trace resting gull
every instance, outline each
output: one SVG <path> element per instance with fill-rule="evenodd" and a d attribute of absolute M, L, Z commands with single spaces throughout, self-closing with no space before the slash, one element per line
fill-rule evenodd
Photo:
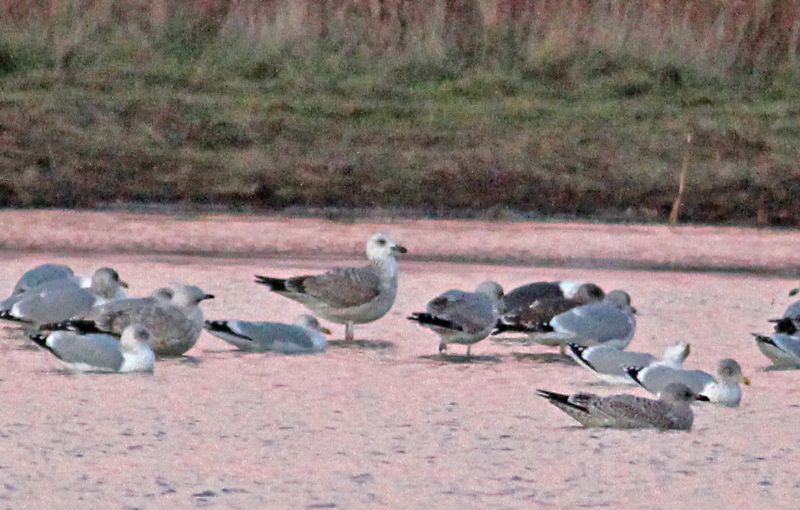
<path fill-rule="evenodd" d="M 693 401 L 702 398 L 685 385 L 680 383 L 673 383 L 664 388 L 658 400 L 624 394 L 620 394 L 604 397 L 589 393 L 578 393 L 569 395 L 543 390 L 537 390 L 537 394 L 545 398 L 552 404 L 586 427 L 601 427 L 625 429 L 642 428 L 689 430 L 693 422 L 693 412 L 690 405 Z"/>
<path fill-rule="evenodd" d="M 583 346 L 572 343 L 568 344 L 570 356 L 581 366 L 591 371 L 603 382 L 614 384 L 634 384 L 624 369 L 629 366 L 639 366 L 644 367 L 659 364 L 674 368 L 681 368 L 683 363 L 690 353 L 690 344 L 681 342 L 669 346 L 665 349 L 661 360 L 648 353 L 631 352 L 618 349 L 604 344 L 588 347 Z"/>
<path fill-rule="evenodd" d="M 776 332 L 769 336 L 752 333 L 755 338 L 756 344 L 760 351 L 768 358 L 772 361 L 774 367 L 779 368 L 800 368 L 800 337 L 792 335 Z"/>
<path fill-rule="evenodd" d="M 121 338 L 107 334 L 86 334 L 70 331 L 55 331 L 48 334 L 35 333 L 29 337 L 42 347 L 48 350 L 71 369 L 77 371 L 124 372 L 153 372 L 155 356 L 149 345 L 150 335 L 146 329 L 137 325 L 129 325 L 122 333 Z"/>
<path fill-rule="evenodd" d="M 36 287 L 48 281 L 74 278 L 74 273 L 72 269 L 65 265 L 48 263 L 37 266 L 25 272 L 15 285 L 11 295 L 15 295 L 26 291 L 31 288 Z"/>
<path fill-rule="evenodd" d="M 190 285 L 173 285 L 172 290 L 172 298 L 166 302 L 166 293 L 164 289 L 159 289 L 152 298 L 138 298 L 114 301 L 93 308 L 83 315 L 80 319 L 42 326 L 42 329 L 57 328 L 55 329 L 75 328 L 85 331 L 101 331 L 119 334 L 129 325 L 138 324 L 147 328 L 151 336 L 150 344 L 154 352 L 160 356 L 178 356 L 183 354 L 196 344 L 203 327 L 203 314 L 198 304 L 204 300 L 213 299 L 213 295 L 207 294 L 198 287 Z"/>
<path fill-rule="evenodd" d="M 471 356 L 471 345 L 487 337 L 492 331 L 496 324 L 503 294 L 502 287 L 494 282 L 488 281 L 480 284 L 474 292 L 467 292 L 459 290 L 450 290 L 429 301 L 425 313 L 413 313 L 408 319 L 432 330 L 440 336 L 439 352 L 445 351 L 448 343 L 467 344 L 467 356 Z"/>
<path fill-rule="evenodd" d="M 19 294 L 13 296 L 5 301 L 3 309 L 0 313 L 0 318 L 15 321 L 34 324 L 41 324 L 61 321 L 84 314 L 94 306 L 112 299 L 116 296 L 119 287 L 127 287 L 126 283 L 120 280 L 118 273 L 110 268 L 100 268 L 93 274 L 90 288 L 84 289 L 75 281 L 71 279 L 50 280 Z"/>
<path fill-rule="evenodd" d="M 244 351 L 256 352 L 273 351 L 289 354 L 300 353 L 320 352 L 325 349 L 326 341 L 324 334 L 330 334 L 330 330 L 321 326 L 316 318 L 305 313 L 296 318 L 293 324 L 288 324 L 272 322 L 253 322 L 234 320 L 206 321 L 204 328 L 214 335 Z"/>
<path fill-rule="evenodd" d="M 591 303 L 573 308 L 568 311 L 555 316 L 548 324 L 543 324 L 541 328 L 542 332 L 532 332 L 528 335 L 532 340 L 543 345 L 558 346 L 564 355 L 567 342 L 585 346 L 604 344 L 620 349 L 627 347 L 634 335 L 636 326 L 635 309 L 630 306 L 630 297 L 625 291 L 615 290 L 608 293 L 602 301 Z"/>
<path fill-rule="evenodd" d="M 671 383 L 678 382 L 687 386 L 699 395 L 706 397 L 710 402 L 729 407 L 735 407 L 739 405 L 742 396 L 739 384 L 750 385 L 750 380 L 743 376 L 740 365 L 733 359 L 727 358 L 719 361 L 715 377 L 703 371 L 678 369 L 662 365 L 651 365 L 647 367 L 626 367 L 626 372 L 635 382 L 653 394 L 659 394 Z"/>
<path fill-rule="evenodd" d="M 556 281 L 548 282 L 543 281 L 527 284 L 516 288 L 503 296 L 503 308 L 506 313 L 512 313 L 526 309 L 539 300 L 562 299 L 575 299 L 583 302 L 579 304 L 585 304 L 591 301 L 598 301 L 604 298 L 603 290 L 597 284 L 567 281 Z"/>
<path fill-rule="evenodd" d="M 330 321 L 346 325 L 345 339 L 351 342 L 354 338 L 354 325 L 374 321 L 384 316 L 393 305 L 397 293 L 398 272 L 396 254 L 408 252 L 405 248 L 397 244 L 387 235 L 378 233 L 370 237 L 366 245 L 366 253 L 370 265 L 360 268 L 338 268 L 319 275 L 306 275 L 283 279 L 256 275 L 256 283 L 268 286 L 273 291 L 281 295 L 304 304 L 316 314 Z"/>

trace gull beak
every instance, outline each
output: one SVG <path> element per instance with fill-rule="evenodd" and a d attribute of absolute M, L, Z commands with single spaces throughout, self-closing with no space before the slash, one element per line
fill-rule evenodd
<path fill-rule="evenodd" d="M 332 333 L 332 332 L 329 328 L 322 326 L 320 326 L 319 331 L 324 334 L 327 335 L 333 334 Z"/>
<path fill-rule="evenodd" d="M 791 289 L 789 293 L 789 296 L 794 296 L 800 292 L 800 288 L 793 288 L 795 289 Z"/>
<path fill-rule="evenodd" d="M 407 253 L 407 249 L 404 247 L 400 245 L 393 245 L 391 249 L 393 252 L 400 253 L 402 254 Z"/>
<path fill-rule="evenodd" d="M 743 380 L 742 381 L 744 385 L 749 386 L 751 385 L 751 380 L 749 377 L 743 376 Z"/>
<path fill-rule="evenodd" d="M 206 294 L 202 297 L 201 301 L 204 300 L 213 299 L 216 297 L 212 294 Z"/>
<path fill-rule="evenodd" d="M 120 280 L 119 283 L 120 287 L 128 289 L 129 285 L 127 282 L 123 281 Z"/>

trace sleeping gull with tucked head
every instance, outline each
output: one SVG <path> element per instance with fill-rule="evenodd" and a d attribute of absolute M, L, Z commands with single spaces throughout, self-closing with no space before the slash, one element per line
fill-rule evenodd
<path fill-rule="evenodd" d="M 285 279 L 256 275 L 256 283 L 267 286 L 274 292 L 303 304 L 309 308 L 316 314 L 329 321 L 346 325 L 345 339 L 351 342 L 354 338 L 354 324 L 368 323 L 383 317 L 393 305 L 397 293 L 398 273 L 396 254 L 408 252 L 405 248 L 397 244 L 388 235 L 377 233 L 370 237 L 366 245 L 366 252 L 369 263 L 366 267 L 356 268 L 339 268 L 317 275 L 305 275 Z"/>
<path fill-rule="evenodd" d="M 48 280 L 36 286 L 14 295 L 3 302 L 0 318 L 35 325 L 62 321 L 85 313 L 94 306 L 114 299 L 120 287 L 127 287 L 126 283 L 120 280 L 119 274 L 111 268 L 100 268 L 92 275 L 90 288 L 82 288 L 76 280 L 69 278 Z"/>
<path fill-rule="evenodd" d="M 273 351 L 289 354 L 319 352 L 324 351 L 326 344 L 325 334 L 330 334 L 330 330 L 323 327 L 315 317 L 305 314 L 297 316 L 293 324 L 288 324 L 272 322 L 253 322 L 236 320 L 206 321 L 204 328 L 214 335 L 244 351 L 255 352 Z"/>
<path fill-rule="evenodd" d="M 41 329 L 59 329 L 72 328 L 87 332 L 108 332 L 119 335 L 128 325 L 137 324 L 144 326 L 151 334 L 150 345 L 158 356 L 178 356 L 183 354 L 195 345 L 202 331 L 203 325 L 203 313 L 198 305 L 203 301 L 214 297 L 193 285 L 175 285 L 170 288 L 172 296 L 168 299 L 170 292 L 165 289 L 159 289 L 149 298 L 139 298 L 113 301 L 91 309 L 79 319 L 66 321 L 61 323 L 44 325 Z"/>
<path fill-rule="evenodd" d="M 800 336 L 776 332 L 768 336 L 752 333 L 755 338 L 756 344 L 758 348 L 765 356 L 771 360 L 774 368 L 800 368 Z"/>
<path fill-rule="evenodd" d="M 664 388 L 658 400 L 631 395 L 621 394 L 604 397 L 589 393 L 578 393 L 569 395 L 543 390 L 537 390 L 537 394 L 545 398 L 552 404 L 586 427 L 600 427 L 626 429 L 643 428 L 654 428 L 664 430 L 689 430 L 693 422 L 693 412 L 690 405 L 699 396 L 685 385 L 680 383 L 673 383 Z"/>
<path fill-rule="evenodd" d="M 120 338 L 107 334 L 86 334 L 70 331 L 54 331 L 48 334 L 35 333 L 29 338 L 52 353 L 70 369 L 78 371 L 117 372 L 153 372 L 155 356 L 149 345 L 150 335 L 146 329 L 137 325 L 130 325 L 124 329 Z"/>
<path fill-rule="evenodd" d="M 27 290 L 40 285 L 48 281 L 74 278 L 74 273 L 72 269 L 66 265 L 46 263 L 35 267 L 25 272 L 15 285 L 11 296 L 27 291 Z"/>
<path fill-rule="evenodd" d="M 651 365 L 647 367 L 626 367 L 626 371 L 632 380 L 653 394 L 659 394 L 672 383 L 678 382 L 687 386 L 706 400 L 719 405 L 730 407 L 735 407 L 739 405 L 742 395 L 739 383 L 750 385 L 750 380 L 743 376 L 740 365 L 733 359 L 727 358 L 719 361 L 715 377 L 703 371 L 677 369 L 662 365 Z"/>
<path fill-rule="evenodd" d="M 430 329 L 440 336 L 439 352 L 445 351 L 448 343 L 467 344 L 467 356 L 471 356 L 471 345 L 487 337 L 493 330 L 497 322 L 503 294 L 502 286 L 492 281 L 480 283 L 475 292 L 467 292 L 459 290 L 449 290 L 428 302 L 425 312 L 413 313 L 408 319 L 417 322 L 421 325 Z"/>

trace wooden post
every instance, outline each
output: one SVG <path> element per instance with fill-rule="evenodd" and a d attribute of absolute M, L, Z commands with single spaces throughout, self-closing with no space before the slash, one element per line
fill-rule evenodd
<path fill-rule="evenodd" d="M 691 146 L 693 139 L 692 133 L 688 133 L 686 139 L 686 149 L 684 153 L 681 170 L 679 176 L 679 185 L 677 195 L 673 203 L 671 212 L 669 216 L 669 223 L 672 227 L 677 224 L 681 206 L 682 206 L 685 189 L 686 173 L 687 175 Z"/>

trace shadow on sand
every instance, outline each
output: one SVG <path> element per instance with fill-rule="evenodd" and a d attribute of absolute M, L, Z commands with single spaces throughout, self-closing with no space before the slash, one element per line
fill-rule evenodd
<path fill-rule="evenodd" d="M 339 348 L 344 349 L 369 350 L 375 351 L 390 350 L 396 347 L 394 343 L 384 340 L 369 340 L 365 339 L 361 340 L 356 339 L 352 341 L 340 340 L 329 340 L 327 343 L 327 347 L 335 349 Z"/>
<path fill-rule="evenodd" d="M 550 352 L 542 353 L 512 352 L 511 355 L 518 361 L 540 363 L 558 363 L 573 366 L 577 364 L 568 356 Z"/>
<path fill-rule="evenodd" d="M 418 357 L 421 359 L 455 364 L 486 363 L 500 363 L 502 359 L 498 356 L 486 355 L 475 355 L 469 356 L 465 355 L 445 354 L 433 354 L 429 355 L 423 355 Z"/>

